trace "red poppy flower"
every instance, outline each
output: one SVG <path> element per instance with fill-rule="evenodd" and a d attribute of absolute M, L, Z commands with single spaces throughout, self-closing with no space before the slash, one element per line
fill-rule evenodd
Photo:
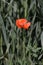
<path fill-rule="evenodd" d="M 19 28 L 21 28 L 28 29 L 30 26 L 32 24 L 25 19 L 17 19 L 16 22 L 16 26 Z"/>

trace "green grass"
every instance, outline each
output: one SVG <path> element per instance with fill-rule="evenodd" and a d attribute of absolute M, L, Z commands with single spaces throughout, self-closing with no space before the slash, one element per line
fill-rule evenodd
<path fill-rule="evenodd" d="M 0 65 L 43 65 L 43 51 L 42 46 L 43 48 L 41 41 L 41 34 L 43 30 L 43 20 L 42 17 L 43 19 L 43 15 L 42 11 L 43 5 L 41 4 L 39 3 L 43 1 L 37 0 L 39 1 L 33 0 L 0 0 Z M 31 25 L 29 29 L 28 30 L 22 29 L 17 28 L 16 24 L 16 20 L 19 18 L 25 18 L 32 23 L 31 24 Z M 42 7 L 41 9 L 40 4 Z"/>

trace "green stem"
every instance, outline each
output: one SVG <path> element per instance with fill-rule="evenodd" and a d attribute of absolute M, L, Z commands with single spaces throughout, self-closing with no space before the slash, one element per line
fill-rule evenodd
<path fill-rule="evenodd" d="M 27 16 L 27 0 L 25 0 L 24 3 L 24 10 L 25 8 L 24 15 L 26 19 Z"/>

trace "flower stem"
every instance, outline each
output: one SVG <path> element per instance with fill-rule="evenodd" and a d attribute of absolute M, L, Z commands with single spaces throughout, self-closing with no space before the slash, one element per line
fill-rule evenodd
<path fill-rule="evenodd" d="M 24 13 L 25 19 L 27 16 L 27 0 L 25 0 L 24 3 L 24 11 L 25 9 Z"/>

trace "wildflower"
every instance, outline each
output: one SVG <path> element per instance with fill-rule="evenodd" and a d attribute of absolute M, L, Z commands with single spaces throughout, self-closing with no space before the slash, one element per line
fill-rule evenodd
<path fill-rule="evenodd" d="M 17 19 L 16 22 L 16 26 L 19 28 L 21 28 L 28 29 L 30 26 L 32 24 L 25 19 Z"/>

